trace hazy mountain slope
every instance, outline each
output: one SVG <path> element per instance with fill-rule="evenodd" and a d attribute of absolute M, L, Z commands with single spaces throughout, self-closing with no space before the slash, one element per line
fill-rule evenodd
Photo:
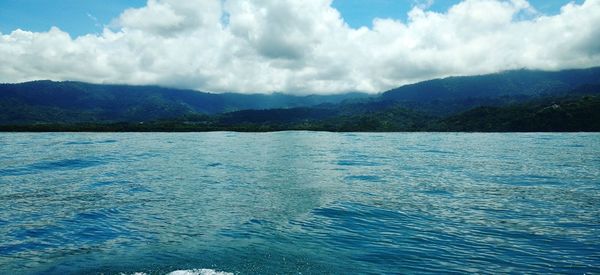
<path fill-rule="evenodd" d="M 463 131 L 499 132 L 564 131 L 600 131 L 600 95 L 578 95 L 574 94 L 564 97 L 546 97 L 517 104 L 511 104 L 500 107 L 478 107 L 471 110 L 447 117 L 435 117 L 398 106 L 391 106 L 381 110 L 350 114 L 334 109 L 302 108 L 255 111 L 244 111 L 221 115 L 204 122 L 223 129 L 250 130 L 290 130 L 363 131 Z"/>
<path fill-rule="evenodd" d="M 381 95 L 381 100 L 388 101 L 396 101 L 406 108 L 417 109 L 440 115 L 445 115 L 462 111 L 479 106 L 498 106 L 523 102 L 537 97 L 565 95 L 574 89 L 583 85 L 594 84 L 600 84 L 600 67 L 586 69 L 568 70 L 553 72 L 522 70 L 509 71 L 500 73 L 476 76 L 454 77 L 432 80 L 404 86 L 386 92 Z"/>
<path fill-rule="evenodd" d="M 308 106 L 326 103 L 338 103 L 343 101 L 365 98 L 369 95 L 358 93 L 351 93 L 339 95 L 311 96 L 294 96 L 282 94 L 263 95 L 259 94 L 247 95 L 230 93 L 226 94 L 215 94 L 150 86 L 99 85 L 75 82 L 36 81 L 18 84 L 0 84 L 0 123 L 6 124 L 23 123 L 63 122 L 118 121 L 149 121 L 177 117 L 191 113 L 213 114 L 237 110 L 254 109 L 287 108 L 291 107 Z"/>
<path fill-rule="evenodd" d="M 230 93 L 216 94 L 149 86 L 99 85 L 76 82 L 37 81 L 18 84 L 0 84 L 0 124 L 73 123 L 89 122 L 98 123 L 155 121 L 180 118 L 195 114 L 213 115 L 227 113 L 216 117 L 226 125 L 241 124 L 285 124 L 305 122 L 326 121 L 331 124 L 334 117 L 343 118 L 337 122 L 342 122 L 350 128 L 368 128 L 365 121 L 380 122 L 383 117 L 378 115 L 393 110 L 400 116 L 416 119 L 414 124 L 403 118 L 398 120 L 391 114 L 386 114 L 388 120 L 382 124 L 387 129 L 396 129 L 403 125 L 412 125 L 417 128 L 425 118 L 443 118 L 482 106 L 493 107 L 516 105 L 539 98 L 596 94 L 600 92 L 600 68 L 549 72 L 520 70 L 488 75 L 439 79 L 400 87 L 377 96 L 355 93 L 324 96 L 294 96 L 278 93 L 267 95 L 260 94 L 248 95 Z M 361 124 L 352 123 L 352 119 L 363 120 Z"/>

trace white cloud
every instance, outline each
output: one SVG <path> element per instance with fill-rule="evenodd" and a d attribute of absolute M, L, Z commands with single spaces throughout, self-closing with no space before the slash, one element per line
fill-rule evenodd
<path fill-rule="evenodd" d="M 600 65 L 600 0 L 588 0 L 580 5 L 574 3 L 566 4 L 556 16 L 539 15 L 525 0 L 466 0 L 455 5 L 443 14 L 425 10 L 429 1 L 421 1 L 410 11 L 407 22 L 387 19 L 376 19 L 372 28 L 353 29 L 346 24 L 337 10 L 331 7 L 331 0 L 149 0 L 144 8 L 126 10 L 102 33 L 73 38 L 57 28 L 41 33 L 18 30 L 0 36 L 0 82 L 16 82 L 39 79 L 74 80 L 103 83 L 154 84 L 210 91 L 264 92 L 281 91 L 292 93 L 331 93 L 349 91 L 378 92 L 404 84 L 437 77 L 486 73 L 518 68 L 547 69 L 581 68 Z"/>

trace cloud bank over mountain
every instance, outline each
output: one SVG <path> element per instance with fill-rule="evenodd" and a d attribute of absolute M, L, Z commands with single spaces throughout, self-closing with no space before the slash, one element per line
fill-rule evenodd
<path fill-rule="evenodd" d="M 552 70 L 600 66 L 600 0 L 587 0 L 581 4 L 570 3 L 564 6 L 559 14 L 552 16 L 541 15 L 526 0 L 465 0 L 440 13 L 427 10 L 427 5 L 416 4 L 409 14 L 406 22 L 389 19 L 376 19 L 371 28 L 352 29 L 328 0 L 149 0 L 145 7 L 126 10 L 99 34 L 90 34 L 74 38 L 57 28 L 42 33 L 19 30 L 0 35 L 0 82 L 17 82 L 40 79 L 73 80 L 99 83 L 152 84 L 219 92 L 232 91 L 249 93 L 279 91 L 298 94 L 356 91 L 379 92 L 405 84 L 443 76 L 480 74 L 520 68 Z"/>

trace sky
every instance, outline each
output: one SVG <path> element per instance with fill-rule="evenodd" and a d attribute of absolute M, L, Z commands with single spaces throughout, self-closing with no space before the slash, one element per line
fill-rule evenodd
<path fill-rule="evenodd" d="M 323 94 L 357 91 L 376 93 L 405 84 L 446 76 L 482 74 L 521 68 L 551 70 L 600 66 L 600 0 L 571 1 L 557 0 L 247 0 L 0 0 L 0 58 L 4 59 L 0 71 L 0 82 L 18 82 L 41 79 L 82 81 L 100 83 L 149 84 L 217 92 L 282 92 L 300 94 L 316 93 Z"/>
<path fill-rule="evenodd" d="M 74 36 L 79 36 L 91 33 L 99 33 L 125 10 L 129 8 L 139 8 L 145 6 L 147 0 L 1 0 L 0 5 L 0 32 L 7 33 L 17 29 L 39 32 L 48 31 L 52 26 L 56 26 Z M 332 6 L 338 10 L 345 21 L 353 28 L 358 28 L 363 26 L 372 27 L 372 21 L 376 18 L 391 18 L 406 21 L 408 12 L 415 6 L 421 5 L 431 11 L 443 12 L 460 1 L 456 0 L 419 1 L 415 0 L 334 0 Z M 552 15 L 558 14 L 562 6 L 571 1 L 565 0 L 529 0 L 530 4 L 543 14 Z M 582 3 L 582 0 L 572 2 Z"/>

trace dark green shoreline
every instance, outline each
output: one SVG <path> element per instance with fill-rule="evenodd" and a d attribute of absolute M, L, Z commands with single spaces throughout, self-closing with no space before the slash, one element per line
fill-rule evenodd
<path fill-rule="evenodd" d="M 263 95 L 213 94 L 148 86 L 102 85 L 74 82 L 39 81 L 17 84 L 0 84 L 0 132 L 209 132 L 213 131 L 266 132 L 299 130 L 304 131 L 353 132 L 600 132 L 600 67 L 587 69 L 550 72 L 519 70 L 488 75 L 437 79 L 404 86 L 376 95 L 369 96 L 353 93 L 328 96 L 309 96 L 301 97 L 281 94 Z"/>
<path fill-rule="evenodd" d="M 192 114 L 177 118 L 143 122 L 116 122 L 46 123 L 42 122 L 7 125 L 0 125 L 0 132 L 208 132 L 223 131 L 246 132 L 307 131 L 348 132 L 600 132 L 600 96 L 588 96 L 557 98 L 500 107 L 478 107 L 458 114 L 447 116 L 433 116 L 396 106 L 389 107 L 379 111 L 368 111 L 356 114 L 333 113 L 328 110 L 315 108 L 256 110 L 248 110 L 211 116 Z"/>

